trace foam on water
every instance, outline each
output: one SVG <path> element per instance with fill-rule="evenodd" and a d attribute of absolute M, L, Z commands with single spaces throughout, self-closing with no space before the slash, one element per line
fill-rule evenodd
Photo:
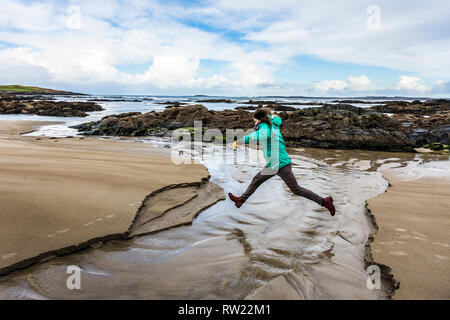
<path fill-rule="evenodd" d="M 416 156 L 415 161 L 411 161 L 406 164 L 406 167 L 402 167 L 399 171 L 399 167 L 391 164 L 383 164 L 380 169 L 388 174 L 394 175 L 399 181 L 409 181 L 418 179 L 423 178 L 429 178 L 446 180 L 450 180 L 450 161 L 428 161 L 420 156 Z M 441 157 L 445 160 L 445 155 Z"/>

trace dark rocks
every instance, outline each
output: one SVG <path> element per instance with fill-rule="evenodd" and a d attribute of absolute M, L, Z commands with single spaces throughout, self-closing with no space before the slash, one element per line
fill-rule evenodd
<path fill-rule="evenodd" d="M 96 98 L 92 99 L 88 99 L 87 101 L 96 102 L 141 102 L 144 100 L 136 99 L 101 99 Z"/>
<path fill-rule="evenodd" d="M 95 122 L 90 122 L 81 124 L 76 126 L 72 126 L 72 128 L 75 128 L 82 132 L 86 132 L 84 133 L 91 131 L 93 127 L 94 126 L 99 122 L 97 121 L 93 121 Z"/>
<path fill-rule="evenodd" d="M 297 110 L 297 108 L 288 106 L 281 105 L 277 105 L 271 106 L 269 104 L 269 108 L 270 108 L 275 111 L 279 112 L 288 111 L 293 111 Z"/>
<path fill-rule="evenodd" d="M 284 112 L 279 115 L 283 118 L 282 133 L 285 139 L 290 145 L 328 148 L 347 149 L 354 148 L 376 150 L 406 149 L 414 146 L 414 142 L 410 140 L 401 124 L 380 113 L 369 112 L 365 113 L 364 109 L 343 104 L 316 108 L 300 109 L 290 112 Z M 181 107 L 169 108 L 161 112 L 137 113 L 120 114 L 106 117 L 99 121 L 94 123 L 77 126 L 78 129 L 86 134 L 101 135 L 122 135 L 129 136 L 164 135 L 177 128 L 192 128 L 195 121 L 202 121 L 203 128 L 217 128 L 224 134 L 227 129 L 249 129 L 253 127 L 252 113 L 242 110 L 229 110 L 219 111 L 209 110 L 200 104 Z"/>
<path fill-rule="evenodd" d="M 412 140 L 415 144 L 416 145 L 422 145 L 428 143 L 430 140 L 431 136 L 429 131 L 425 129 L 414 129 L 409 135 L 410 140 Z"/>
<path fill-rule="evenodd" d="M 228 128 L 244 128 L 249 129 L 252 125 L 252 118 L 251 113 L 243 111 L 226 110 L 222 111 L 211 111 L 202 105 L 188 105 L 190 106 L 168 108 L 161 112 L 149 112 L 144 114 L 138 113 L 131 113 L 108 116 L 99 121 L 86 124 L 82 124 L 74 127 L 86 134 L 100 135 L 138 136 L 157 135 L 161 135 L 166 133 L 170 130 L 186 127 L 194 127 L 194 121 L 201 121 L 204 127 L 213 127 L 224 131 Z"/>
<path fill-rule="evenodd" d="M 450 100 L 440 99 L 430 100 L 422 103 L 418 99 L 411 102 L 401 101 L 395 101 L 389 102 L 384 105 L 378 105 L 370 107 L 369 109 L 387 113 L 395 113 L 399 114 L 401 113 L 405 114 L 428 115 L 440 111 L 450 110 Z"/>
<path fill-rule="evenodd" d="M 378 108 L 360 108 L 346 103 L 328 104 L 318 107 L 288 110 L 278 113 L 283 120 L 281 130 L 284 138 L 289 146 L 300 146 L 343 149 L 357 149 L 395 151 L 412 151 L 414 147 L 419 147 L 425 144 L 435 142 L 448 144 L 450 129 L 450 113 L 446 99 L 426 102 L 415 101 L 411 102 L 399 101 L 393 101 L 391 105 Z M 201 121 L 203 128 L 217 128 L 224 134 L 227 129 L 241 129 L 246 130 L 253 127 L 252 113 L 239 108 L 220 111 L 209 110 L 201 104 L 184 106 L 170 107 L 161 112 L 154 111 L 143 114 L 138 112 L 128 113 L 104 117 L 101 121 L 81 125 L 76 128 L 86 134 L 101 135 L 146 136 L 150 135 L 157 136 L 166 135 L 175 129 L 184 128 L 192 134 L 195 121 Z M 391 117 L 384 114 L 388 106 L 390 111 L 400 111 Z M 278 108 L 284 106 L 272 103 L 271 108 Z M 428 113 L 435 110 L 427 116 L 423 115 L 424 109 Z M 252 110 L 257 107 L 249 106 Z"/>
<path fill-rule="evenodd" d="M 373 102 L 367 101 L 358 100 L 348 99 L 345 99 L 341 100 L 332 100 L 331 102 L 336 103 L 353 104 L 351 103 L 364 104 L 373 104 Z"/>
<path fill-rule="evenodd" d="M 166 119 L 173 120 L 179 123 L 182 123 L 188 126 L 193 126 L 194 121 L 202 121 L 207 126 L 210 122 L 212 117 L 212 113 L 208 109 L 202 105 L 191 105 L 181 108 L 172 108 L 164 110 L 162 114 Z"/>
<path fill-rule="evenodd" d="M 258 106 L 241 106 L 234 108 L 237 110 L 242 110 L 253 111 L 259 108 Z"/>
<path fill-rule="evenodd" d="M 266 105 L 277 104 L 277 102 L 272 101 L 256 100 L 251 100 L 251 99 L 245 102 L 242 102 L 242 104 L 259 105 Z"/>
<path fill-rule="evenodd" d="M 181 122 L 173 121 L 171 122 L 167 125 L 167 129 L 169 130 L 173 130 L 178 129 L 183 127 L 183 124 Z"/>
<path fill-rule="evenodd" d="M 450 110 L 445 110 L 443 111 L 438 111 L 429 115 L 422 115 L 419 113 L 415 114 L 411 113 L 404 113 L 394 114 L 390 119 L 400 122 L 409 130 L 408 133 L 415 129 L 425 129 L 431 132 L 439 127 L 441 127 L 450 124 Z"/>
<path fill-rule="evenodd" d="M 348 112 L 360 115 L 367 112 L 364 108 L 357 107 L 347 104 L 326 104 L 321 107 L 315 107 L 299 109 L 296 109 L 295 114 L 299 116 L 313 117 L 330 113 L 334 113 L 345 114 Z"/>
<path fill-rule="evenodd" d="M 450 124 L 446 125 L 444 125 L 437 128 L 431 132 L 431 137 L 430 142 L 438 142 L 440 143 L 449 145 L 450 143 Z"/>
<path fill-rule="evenodd" d="M 264 106 L 278 112 L 287 111 L 294 111 L 298 109 L 294 107 L 293 107 L 276 104 L 272 104 Z M 246 110 L 251 111 L 264 107 L 261 105 L 257 105 L 259 106 L 241 106 L 234 108 L 237 110 Z"/>
<path fill-rule="evenodd" d="M 385 106 L 373 106 L 368 109 L 383 112 L 393 113 L 391 119 L 402 124 L 406 133 L 411 141 L 417 146 L 434 142 L 438 142 L 448 144 L 450 143 L 448 133 L 450 125 L 450 100 L 442 99 L 433 99 L 422 102 L 417 99 L 411 102 L 399 101 L 388 102 Z"/>
<path fill-rule="evenodd" d="M 163 102 L 158 102 L 155 104 L 168 105 L 171 107 L 179 107 L 183 105 L 185 105 L 187 104 L 182 102 L 176 101 L 167 101 Z M 168 108 L 167 106 L 166 108 Z"/>
<path fill-rule="evenodd" d="M 430 99 L 432 100 L 428 100 L 423 103 L 424 106 L 444 106 L 446 105 L 448 110 L 449 103 L 450 105 L 450 100 L 446 99 Z M 414 104 L 414 101 L 413 102 Z"/>
<path fill-rule="evenodd" d="M 350 105 L 341 104 L 339 105 L 329 105 L 319 108 L 315 108 L 301 109 L 285 115 L 283 113 L 284 123 L 282 130 L 283 136 L 294 145 L 304 145 L 312 147 L 321 147 L 341 149 L 358 149 L 379 150 L 408 149 L 413 147 L 414 143 L 408 139 L 400 123 L 392 120 L 384 114 L 367 112 L 362 108 L 355 107 Z"/>
<path fill-rule="evenodd" d="M 32 96 L 25 97 L 13 95 L 0 95 L 0 114 L 35 114 L 45 116 L 73 117 L 75 116 L 80 117 L 84 117 L 88 115 L 86 112 L 99 111 L 105 110 L 101 106 L 93 102 L 73 102 L 42 100 L 34 100 Z"/>
<path fill-rule="evenodd" d="M 233 100 L 225 99 L 206 99 L 202 100 L 198 100 L 195 102 L 200 103 L 231 103 L 235 102 Z"/>
<path fill-rule="evenodd" d="M 312 105 L 316 105 L 321 106 L 325 103 L 321 102 L 313 101 L 306 102 L 296 101 L 291 102 L 283 101 L 282 103 L 274 101 L 267 100 L 247 100 L 249 101 L 241 102 L 243 104 L 253 105 L 257 105 L 260 107 L 264 107 L 262 106 L 275 108 L 276 105 L 292 106 L 293 105 L 308 105 L 308 106 Z"/>
<path fill-rule="evenodd" d="M 141 112 L 126 112 L 128 113 L 117 114 L 119 115 L 107 116 L 109 117 L 124 118 L 129 117 L 138 116 L 142 114 Z"/>

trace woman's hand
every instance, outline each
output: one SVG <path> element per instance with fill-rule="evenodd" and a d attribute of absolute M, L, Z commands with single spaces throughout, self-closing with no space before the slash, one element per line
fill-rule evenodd
<path fill-rule="evenodd" d="M 235 142 L 234 140 L 233 146 L 234 148 L 238 148 L 238 144 L 237 139 Z"/>

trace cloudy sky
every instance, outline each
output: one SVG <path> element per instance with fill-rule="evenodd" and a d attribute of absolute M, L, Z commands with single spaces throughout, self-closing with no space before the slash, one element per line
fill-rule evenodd
<path fill-rule="evenodd" d="M 34 85 L 90 93 L 166 94 L 171 95 L 199 94 L 220 95 L 279 95 L 346 96 L 386 95 L 450 97 L 450 1 L 382 0 L 343 0 L 329 1 L 307 0 L 207 0 L 203 1 L 113 0 L 40 0 L 0 0 L 0 84 L 17 84 Z"/>

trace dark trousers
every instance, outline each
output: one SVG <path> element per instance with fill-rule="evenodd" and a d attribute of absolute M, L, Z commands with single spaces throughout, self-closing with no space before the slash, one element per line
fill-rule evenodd
<path fill-rule="evenodd" d="M 291 163 L 290 164 L 278 170 L 278 172 L 274 171 L 269 168 L 265 167 L 256 175 L 255 175 L 250 184 L 246 190 L 241 196 L 242 200 L 245 201 L 253 194 L 260 185 L 272 177 L 277 175 L 284 181 L 291 191 L 295 194 L 309 199 L 316 202 L 320 205 L 322 204 L 323 198 L 311 191 L 307 189 L 300 187 L 292 171 Z"/>

